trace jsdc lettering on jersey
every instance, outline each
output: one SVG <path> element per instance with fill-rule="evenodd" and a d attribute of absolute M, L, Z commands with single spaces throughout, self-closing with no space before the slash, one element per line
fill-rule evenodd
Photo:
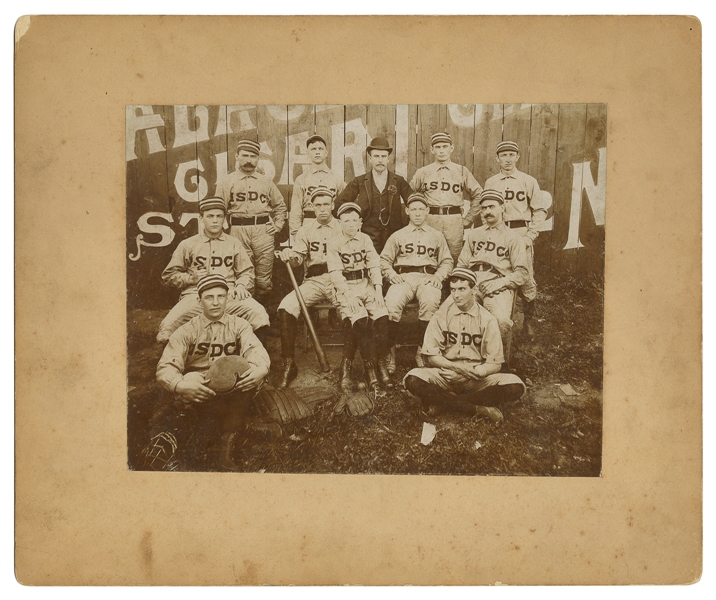
<path fill-rule="evenodd" d="M 509 258 L 510 254 L 509 249 L 503 246 L 498 246 L 492 241 L 479 240 L 479 241 L 471 241 L 471 249 L 473 254 L 476 255 L 480 252 L 488 253 L 492 253 L 501 258 Z"/>
<path fill-rule="evenodd" d="M 449 182 L 441 181 L 433 181 L 429 182 L 426 182 L 421 185 L 419 190 L 422 194 L 431 191 L 439 191 L 446 192 L 450 191 L 456 194 L 462 192 L 464 186 L 460 183 L 456 183 L 450 184 Z"/>
<path fill-rule="evenodd" d="M 443 338 L 443 343 L 447 346 L 453 346 L 458 344 L 458 339 L 461 346 L 474 346 L 479 348 L 483 337 L 481 333 L 472 334 L 472 335 L 466 332 L 455 332 L 442 330 Z"/>
<path fill-rule="evenodd" d="M 355 269 L 366 268 L 366 263 L 367 251 L 364 249 L 356 252 L 348 253 L 343 253 L 339 252 L 339 255 L 343 264 L 347 266 L 351 266 Z"/>
<path fill-rule="evenodd" d="M 325 255 L 327 251 L 327 243 L 323 243 L 315 241 L 309 242 L 309 253 L 313 254 L 321 252 Z M 322 250 L 320 249 L 322 245 Z"/>
<path fill-rule="evenodd" d="M 207 355 L 212 358 L 217 358 L 221 356 L 236 355 L 241 355 L 240 346 L 235 342 L 229 342 L 225 344 L 217 344 L 204 342 L 197 345 L 193 344 L 189 344 L 187 357 L 195 356 L 198 357 Z"/>
<path fill-rule="evenodd" d="M 202 256 L 195 256 L 193 263 L 193 267 L 204 268 L 217 268 L 223 266 L 228 267 L 232 267 L 234 263 L 234 256 L 228 256 L 223 257 L 214 256 L 210 257 Z M 208 258 L 212 259 L 207 263 Z"/>
<path fill-rule="evenodd" d="M 426 255 L 431 258 L 437 256 L 438 249 L 433 247 L 428 247 L 422 244 L 415 244 L 409 242 L 405 244 L 399 244 L 399 256 L 407 256 L 415 253 L 419 256 Z"/>
<path fill-rule="evenodd" d="M 259 194 L 259 193 L 255 191 L 241 192 L 234 192 L 233 189 L 230 193 L 230 199 L 229 201 L 230 205 L 247 201 L 252 202 L 259 201 L 263 204 L 267 204 L 269 201 L 269 196 L 263 193 Z"/>
<path fill-rule="evenodd" d="M 526 191 L 514 191 L 507 188 L 504 192 L 505 201 L 517 200 L 521 202 L 524 201 L 530 201 L 531 197 L 527 195 Z"/>

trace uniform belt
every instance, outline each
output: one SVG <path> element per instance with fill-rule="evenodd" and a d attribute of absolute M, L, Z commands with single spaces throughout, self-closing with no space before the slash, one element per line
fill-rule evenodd
<path fill-rule="evenodd" d="M 506 224 L 509 228 L 519 228 L 528 227 L 530 222 L 529 221 L 521 220 L 513 220 L 511 221 L 507 221 Z"/>
<path fill-rule="evenodd" d="M 346 280 L 350 281 L 351 280 L 359 280 L 368 277 L 368 269 L 359 269 L 361 270 L 347 271 L 341 271 Z"/>
<path fill-rule="evenodd" d="M 271 218 L 267 215 L 252 217 L 238 217 L 234 215 L 230 215 L 230 224 L 239 226 L 258 225 L 268 223 Z"/>
<path fill-rule="evenodd" d="M 450 206 L 446 207 L 429 207 L 429 213 L 432 214 L 444 215 L 449 214 L 462 214 L 462 208 L 457 206 Z"/>
<path fill-rule="evenodd" d="M 420 273 L 434 274 L 437 270 L 437 268 L 432 266 L 398 266 L 394 268 L 398 274 L 419 272 Z"/>
<path fill-rule="evenodd" d="M 491 272 L 496 274 L 502 276 L 502 273 L 493 266 L 487 263 L 482 262 L 478 262 L 470 267 L 471 270 L 477 272 Z"/>
<path fill-rule="evenodd" d="M 309 266 L 306 271 L 306 278 L 316 277 L 324 274 L 328 272 L 327 268 L 327 264 L 317 264 Z"/>

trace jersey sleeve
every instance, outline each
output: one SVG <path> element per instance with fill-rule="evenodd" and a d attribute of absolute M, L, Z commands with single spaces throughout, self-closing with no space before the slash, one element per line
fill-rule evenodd
<path fill-rule="evenodd" d="M 242 356 L 252 365 L 262 368 L 270 369 L 270 358 L 266 350 L 254 333 L 250 325 L 246 324 L 242 324 L 237 336 L 240 344 Z"/>
<path fill-rule="evenodd" d="M 463 166 L 463 186 L 468 192 L 470 199 L 470 207 L 464 218 L 464 226 L 469 227 L 473 225 L 480 211 L 480 200 L 482 193 L 482 188 L 473 175 L 467 168 Z"/>
<path fill-rule="evenodd" d="M 452 271 L 454 264 L 454 262 L 445 238 L 443 234 L 437 231 L 438 241 L 438 256 L 437 254 L 438 267 L 435 274 L 441 281 L 445 281 Z"/>
<path fill-rule="evenodd" d="M 397 232 L 389 237 L 384 246 L 383 250 L 380 255 L 380 266 L 383 277 L 389 281 L 393 277 L 397 274 L 393 266 L 397 258 L 399 246 L 397 239 Z"/>
<path fill-rule="evenodd" d="M 157 367 L 156 376 L 158 383 L 165 389 L 170 392 L 174 392 L 176 386 L 183 378 L 183 374 L 188 353 L 189 339 L 184 327 L 177 330 L 171 335 L 166 347 L 165 347 Z"/>
<path fill-rule="evenodd" d="M 503 347 L 498 323 L 495 317 L 491 317 L 487 321 L 481 345 L 481 354 L 485 363 L 502 364 L 504 361 Z"/>
<path fill-rule="evenodd" d="M 296 180 L 294 184 L 291 199 L 291 204 L 289 216 L 289 232 L 291 236 L 295 236 L 303 222 L 304 201 L 304 196 L 302 182 L 302 176 L 299 176 Z"/>
<path fill-rule="evenodd" d="M 270 204 L 273 209 L 273 221 L 277 232 L 282 229 L 287 217 L 287 208 L 283 196 L 275 184 L 269 180 L 269 194 Z"/>
<path fill-rule="evenodd" d="M 370 279 L 374 286 L 383 284 L 382 278 L 380 258 L 369 236 L 363 233 L 366 252 L 366 267 L 368 270 Z"/>
<path fill-rule="evenodd" d="M 545 195 L 542 194 L 538 183 L 535 178 L 530 178 L 530 183 L 528 192 L 530 196 L 530 207 L 532 212 L 532 216 L 528 231 L 524 234 L 533 241 L 539 236 L 539 228 L 545 221 L 550 204 Z"/>
<path fill-rule="evenodd" d="M 422 347 L 422 354 L 430 356 L 441 356 L 445 349 L 444 337 L 442 331 L 443 331 L 444 311 L 440 309 L 432 317 L 426 329 Z"/>
<path fill-rule="evenodd" d="M 510 260 L 512 267 L 512 273 L 506 276 L 515 287 L 519 287 L 525 284 L 529 278 L 528 258 L 524 242 L 521 236 L 515 234 L 508 243 L 510 254 Z"/>
<path fill-rule="evenodd" d="M 294 239 L 294 243 L 291 249 L 297 256 L 296 260 L 300 263 L 299 264 L 303 262 L 308 254 L 309 245 L 306 227 L 301 226 L 296 233 Z"/>
<path fill-rule="evenodd" d="M 181 242 L 174 251 L 169 263 L 162 273 L 161 277 L 163 284 L 177 288 L 183 289 L 195 284 L 199 278 L 198 273 L 191 268 L 191 258 L 185 241 Z"/>
<path fill-rule="evenodd" d="M 471 234 L 473 230 L 468 234 L 464 244 L 458 258 L 456 267 L 470 268 L 470 259 L 472 255 L 472 243 Z"/>
<path fill-rule="evenodd" d="M 336 238 L 328 242 L 326 255 L 327 259 L 327 267 L 330 279 L 335 289 L 337 294 L 341 294 L 345 296 L 349 290 L 348 284 L 342 273 L 343 267 L 338 250 L 339 250 L 339 242 Z"/>

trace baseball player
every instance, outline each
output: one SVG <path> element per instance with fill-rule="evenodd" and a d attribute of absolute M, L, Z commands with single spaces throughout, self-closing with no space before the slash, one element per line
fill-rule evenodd
<path fill-rule="evenodd" d="M 440 305 L 442 286 L 453 268 L 453 262 L 444 235 L 426 224 L 429 209 L 427 201 L 422 194 L 413 193 L 406 202 L 406 210 L 410 223 L 392 235 L 387 241 L 380 257 L 383 277 L 391 283 L 385 297 L 385 301 L 389 316 L 389 339 L 395 341 L 397 334 L 397 329 L 405 306 L 412 300 L 417 297 L 419 305 L 419 316 L 420 340 L 423 339 L 428 323 Z M 392 346 L 387 370 L 394 372 L 394 346 Z M 419 345 L 416 355 L 417 366 L 422 366 L 421 350 Z"/>
<path fill-rule="evenodd" d="M 538 228 L 545 221 L 549 205 L 541 191 L 535 178 L 518 170 L 516 166 L 520 156 L 518 145 L 512 141 L 504 141 L 497 145 L 496 158 L 501 171 L 487 180 L 484 187 L 497 190 L 503 193 L 505 202 L 505 210 L 504 219 L 508 227 L 523 236 L 528 258 L 529 278 L 520 289 L 524 300 L 525 328 L 529 336 L 533 336 L 534 301 L 536 297 L 536 286 L 533 265 L 534 255 L 533 246 L 538 234 Z"/>
<path fill-rule="evenodd" d="M 259 159 L 260 145 L 252 140 L 240 140 L 235 155 L 237 168 L 217 185 L 216 194 L 224 199 L 226 203 L 231 234 L 239 239 L 247 249 L 255 268 L 256 278 L 256 299 L 266 307 L 268 299 L 267 297 L 272 287 L 272 275 L 274 256 L 274 235 L 283 228 L 287 214 L 285 202 L 280 192 L 271 179 L 256 171 Z"/>
<path fill-rule="evenodd" d="M 473 289 L 476 284 L 475 274 L 468 269 L 456 267 L 449 277 L 451 296 L 442 304 L 429 323 L 423 343 L 423 352 L 430 367 L 412 369 L 406 376 L 404 382 L 406 389 L 422 401 L 423 408 L 428 414 L 435 415 L 448 406 L 464 409 L 471 414 L 488 418 L 495 423 L 503 421 L 503 415 L 496 405 L 521 398 L 526 390 L 524 383 L 514 374 L 500 373 L 501 365 L 504 361 L 502 344 L 496 319 L 476 301 Z"/>
<path fill-rule="evenodd" d="M 511 317 L 515 289 L 524 284 L 528 278 L 528 261 L 522 236 L 507 227 L 503 220 L 504 206 L 502 194 L 496 190 L 486 189 L 482 192 L 481 205 L 481 215 L 484 225 L 468 232 L 466 241 L 458 260 L 457 266 L 469 269 L 475 274 L 477 284 L 475 288 L 476 296 L 489 311 L 496 317 L 503 339 L 503 345 L 513 324 Z"/>
<path fill-rule="evenodd" d="M 335 290 L 328 273 L 326 258 L 328 242 L 343 233 L 340 222 L 332 216 L 334 192 L 328 188 L 320 186 L 313 189 L 308 200 L 315 211 L 315 219 L 305 220 L 303 225 L 297 231 L 292 248 L 286 248 L 279 255 L 280 260 L 293 266 L 304 265 L 304 280 L 299 289 L 307 308 L 326 300 L 337 306 Z M 281 301 L 278 310 L 281 334 L 282 355 L 284 359 L 284 367 L 277 388 L 285 388 L 297 376 L 298 370 L 294 360 L 297 320 L 300 315 L 300 306 L 294 290 Z"/>
<path fill-rule="evenodd" d="M 200 313 L 201 308 L 196 285 L 202 275 L 221 274 L 231 284 L 228 297 L 227 312 L 245 319 L 261 337 L 269 326 L 269 319 L 265 309 L 251 295 L 254 288 L 254 269 L 241 242 L 223 231 L 225 216 L 225 202 L 219 197 L 211 197 L 199 201 L 200 218 L 203 226 L 202 232 L 179 243 L 162 275 L 163 284 L 181 289 L 180 299 L 161 323 L 157 337 L 158 343 L 165 343 L 176 329 Z"/>
<path fill-rule="evenodd" d="M 343 180 L 329 169 L 326 162 L 328 154 L 326 142 L 322 136 L 316 134 L 307 139 L 307 150 L 311 163 L 295 181 L 291 198 L 291 206 L 289 218 L 289 229 L 292 241 L 305 219 L 312 219 L 316 218 L 315 212 L 310 202 L 311 193 L 318 187 L 327 188 L 334 198 L 344 190 L 346 186 Z"/>
<path fill-rule="evenodd" d="M 380 268 L 380 259 L 368 235 L 360 231 L 362 223 L 360 207 L 356 203 L 348 202 L 340 206 L 337 212 L 342 230 L 341 234 L 330 240 L 327 246 L 327 264 L 330 277 L 344 324 L 344 337 L 343 358 L 341 364 L 341 387 L 345 394 L 351 393 L 352 385 L 350 374 L 356 347 L 359 346 L 369 389 L 375 389 L 378 383 L 375 364 L 377 344 L 378 356 L 383 359 L 391 346 L 387 336 L 388 315 L 382 293 L 382 278 Z M 379 373 L 381 383 L 387 386 L 393 385 L 386 369 Z M 368 331 L 368 316 L 374 323 L 376 344 Z"/>
<path fill-rule="evenodd" d="M 464 229 L 472 226 L 479 211 L 479 201 L 482 188 L 470 171 L 464 166 L 453 163 L 450 158 L 454 148 L 451 136 L 447 133 L 442 132 L 431 135 L 431 153 L 435 158 L 434 162 L 417 170 L 409 184 L 412 189 L 423 194 L 427 199 L 430 212 L 426 223 L 444 234 L 454 262 L 456 262 L 463 245 Z M 466 216 L 462 217 L 463 195 L 464 191 L 469 195 L 471 204 Z"/>
<path fill-rule="evenodd" d="M 225 311 L 231 286 L 221 274 L 208 274 L 198 280 L 197 289 L 202 312 L 180 327 L 172 334 L 157 366 L 156 377 L 162 388 L 174 398 L 174 404 L 182 410 L 173 412 L 171 419 L 174 423 L 153 437 L 145 453 L 148 468 L 174 469 L 177 465 L 173 458 L 178 445 L 175 433 L 181 420 L 188 419 L 203 421 L 207 419 L 217 421 L 222 433 L 220 465 L 230 469 L 233 465 L 230 456 L 233 436 L 243 423 L 253 398 L 269 371 L 270 361 L 268 354 L 246 321 Z M 204 375 L 218 358 L 232 355 L 242 356 L 248 363 L 248 368 L 230 393 L 220 397 L 209 386 L 210 382 Z M 165 460 L 157 462 L 163 453 Z"/>
<path fill-rule="evenodd" d="M 401 200 L 406 200 L 413 191 L 404 178 L 388 169 L 389 157 L 393 150 L 386 138 L 379 137 L 373 139 L 367 147 L 367 155 L 371 168 L 369 172 L 352 180 L 336 200 L 337 209 L 345 202 L 354 202 L 360 206 L 363 222 L 362 231 L 370 237 L 377 252 L 381 252 L 386 241 L 390 235 L 407 224 L 407 220 Z"/>

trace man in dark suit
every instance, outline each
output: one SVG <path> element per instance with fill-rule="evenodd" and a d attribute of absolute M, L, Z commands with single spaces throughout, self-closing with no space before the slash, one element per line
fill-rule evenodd
<path fill-rule="evenodd" d="M 361 207 L 363 222 L 362 229 L 371 239 L 379 255 L 389 237 L 408 223 L 404 202 L 413 192 L 404 178 L 388 170 L 388 161 L 393 149 L 386 138 L 379 137 L 373 139 L 367 148 L 368 158 L 371 168 L 366 174 L 356 177 L 337 198 L 336 209 L 345 202 L 355 202 Z"/>

